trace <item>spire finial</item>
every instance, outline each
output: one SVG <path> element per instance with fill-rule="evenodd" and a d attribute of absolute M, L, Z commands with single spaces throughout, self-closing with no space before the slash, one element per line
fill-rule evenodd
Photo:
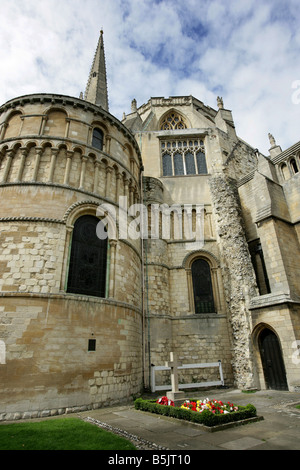
<path fill-rule="evenodd" d="M 90 73 L 87 85 L 85 92 L 85 100 L 97 105 L 108 111 L 108 103 L 107 80 L 105 58 L 104 48 L 103 41 L 103 27 L 100 31 L 100 36 L 98 42 L 96 51 Z"/>

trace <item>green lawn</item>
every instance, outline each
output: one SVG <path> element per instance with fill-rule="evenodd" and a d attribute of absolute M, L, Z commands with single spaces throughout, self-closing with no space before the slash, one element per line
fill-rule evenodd
<path fill-rule="evenodd" d="M 46 420 L 38 422 L 30 422 L 7 424 L 0 424 L 0 450 L 136 450 L 135 446 L 129 441 L 104 430 L 95 425 L 88 423 L 76 418 L 60 418 L 58 419 Z"/>

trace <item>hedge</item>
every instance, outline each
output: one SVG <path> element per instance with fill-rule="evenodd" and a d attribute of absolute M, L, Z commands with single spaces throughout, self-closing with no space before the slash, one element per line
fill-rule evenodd
<path fill-rule="evenodd" d="M 213 414 L 210 410 L 205 410 L 200 413 L 198 412 L 177 407 L 158 404 L 152 400 L 146 400 L 139 398 L 134 401 L 135 409 L 154 413 L 200 424 L 210 427 L 232 422 L 240 421 L 255 417 L 257 416 L 256 409 L 253 405 L 249 404 L 245 406 L 239 406 L 238 411 L 226 414 Z"/>

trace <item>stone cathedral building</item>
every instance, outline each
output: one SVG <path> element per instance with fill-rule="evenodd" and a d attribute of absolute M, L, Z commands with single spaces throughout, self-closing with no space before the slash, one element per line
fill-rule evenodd
<path fill-rule="evenodd" d="M 132 99 L 130 112 L 120 121 L 109 112 L 103 36 L 101 32 L 85 93 L 78 98 L 51 94 L 34 94 L 11 99 L 0 108 L 0 419 L 38 416 L 118 403 L 150 387 L 151 365 L 164 365 L 172 350 L 183 364 L 222 362 L 225 385 L 242 389 L 266 388 L 296 391 L 300 386 L 300 200 L 300 142 L 283 151 L 270 134 L 270 154 L 265 156 L 238 137 L 232 114 L 218 97 L 215 110 L 193 96 L 153 97 L 140 106 Z M 216 371 L 209 369 L 195 369 L 180 373 L 181 383 L 211 381 Z M 202 230 L 201 244 L 196 238 L 196 231 L 181 230 L 187 220 L 195 229 L 200 219 Z M 166 235 L 164 213 L 169 209 L 169 230 Z M 142 235 L 131 226 L 138 220 L 143 228 Z M 129 211 L 133 207 L 141 207 L 142 218 Z"/>

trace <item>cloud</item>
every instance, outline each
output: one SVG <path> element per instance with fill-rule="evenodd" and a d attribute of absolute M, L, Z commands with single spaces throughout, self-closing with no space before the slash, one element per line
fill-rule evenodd
<path fill-rule="evenodd" d="M 55 93 L 77 96 L 84 91 L 99 35 L 99 30 L 103 27 L 109 85 L 110 112 L 121 119 L 123 111 L 129 112 L 131 100 L 136 98 L 140 106 L 152 96 L 192 95 L 215 109 L 217 95 L 223 96 L 225 106 L 233 111 L 238 135 L 266 154 L 269 146 L 267 135 L 270 131 L 282 147 L 286 148 L 299 140 L 299 124 L 300 105 L 292 101 L 294 90 L 291 85 L 300 78 L 299 53 L 300 41 L 298 0 L 227 0 L 132 0 L 1 0 L 1 13 L 0 48 L 1 52 L 0 99 L 2 103 L 14 97 L 29 93 Z"/>

